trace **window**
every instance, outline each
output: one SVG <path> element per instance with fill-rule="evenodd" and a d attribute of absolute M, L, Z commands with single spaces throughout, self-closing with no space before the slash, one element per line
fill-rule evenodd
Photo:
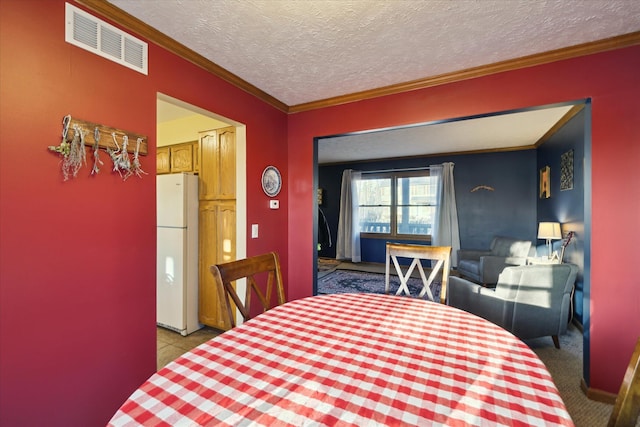
<path fill-rule="evenodd" d="M 430 238 L 437 205 L 436 194 L 436 178 L 429 176 L 429 170 L 422 171 L 378 173 L 374 174 L 363 174 L 362 179 L 358 182 L 360 231 L 370 237 L 399 237 L 417 240 Z"/>

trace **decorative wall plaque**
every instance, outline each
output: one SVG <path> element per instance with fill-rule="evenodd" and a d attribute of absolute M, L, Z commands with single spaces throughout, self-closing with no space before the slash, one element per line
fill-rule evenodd
<path fill-rule="evenodd" d="M 560 189 L 561 191 L 573 189 L 574 160 L 574 153 L 573 149 L 572 149 L 561 155 L 561 166 Z"/>
<path fill-rule="evenodd" d="M 539 176 L 539 197 L 542 199 L 551 198 L 550 189 L 550 166 L 546 166 L 540 169 Z"/>
<path fill-rule="evenodd" d="M 264 192 L 270 197 L 274 197 L 280 192 L 282 184 L 281 176 L 279 170 L 274 166 L 267 166 L 263 172 L 262 177 L 262 187 Z"/>

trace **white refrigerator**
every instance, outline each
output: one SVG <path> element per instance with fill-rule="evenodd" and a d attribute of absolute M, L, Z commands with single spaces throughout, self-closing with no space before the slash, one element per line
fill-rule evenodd
<path fill-rule="evenodd" d="M 198 322 L 198 176 L 184 173 L 161 175 L 156 176 L 157 189 L 157 324 L 180 333 L 185 336 L 203 327 Z"/>

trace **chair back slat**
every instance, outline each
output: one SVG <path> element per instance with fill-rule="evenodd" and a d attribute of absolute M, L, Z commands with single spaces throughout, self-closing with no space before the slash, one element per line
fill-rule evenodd
<path fill-rule="evenodd" d="M 616 427 L 633 426 L 637 423 L 640 413 L 640 337 L 636 344 L 626 371 L 608 423 L 608 427 Z"/>
<path fill-rule="evenodd" d="M 401 281 L 401 286 L 397 293 L 400 293 L 404 288 L 407 293 L 406 281 L 411 275 L 413 269 L 417 266 L 423 282 L 423 289 L 419 296 L 422 297 L 425 293 L 432 297 L 429 287 L 439 270 L 442 269 L 442 279 L 440 297 L 440 302 L 446 305 L 447 295 L 447 287 L 450 270 L 450 260 L 452 248 L 449 246 L 434 246 L 393 243 L 387 242 L 386 247 L 385 288 L 385 292 L 389 293 L 389 285 L 390 265 L 392 261 Z M 438 261 L 427 279 L 420 260 L 431 260 Z M 399 257 L 414 259 L 408 270 L 404 275 L 397 259 Z"/>
<path fill-rule="evenodd" d="M 223 309 L 226 314 L 225 324 L 230 328 L 236 326 L 235 317 L 233 307 L 235 305 L 245 321 L 252 318 L 252 302 L 251 295 L 254 291 L 263 312 L 286 302 L 282 277 L 278 255 L 274 252 L 211 266 L 210 269 L 217 287 L 217 294 Z M 239 298 L 234 283 L 241 278 L 247 278 L 244 302 Z M 264 278 L 266 272 L 266 286 L 262 289 L 256 277 Z M 273 295 L 275 289 L 276 296 Z"/>

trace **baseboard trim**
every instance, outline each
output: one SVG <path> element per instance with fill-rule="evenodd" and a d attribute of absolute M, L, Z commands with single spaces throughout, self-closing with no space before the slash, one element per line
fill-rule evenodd
<path fill-rule="evenodd" d="M 584 378 L 581 378 L 580 386 L 586 397 L 592 400 L 609 404 L 614 404 L 617 397 L 617 394 L 598 389 L 588 387 Z M 572 322 L 581 333 L 584 333 L 583 326 L 580 322 L 573 318 Z"/>
<path fill-rule="evenodd" d="M 573 325 L 583 334 L 584 333 L 584 329 L 582 323 L 577 320 L 578 319 L 573 318 L 572 321 Z"/>
<path fill-rule="evenodd" d="M 584 379 L 581 379 L 581 383 L 580 385 L 582 390 L 588 398 L 592 400 L 609 404 L 614 404 L 618 394 L 615 394 L 601 390 L 588 387 Z"/>

